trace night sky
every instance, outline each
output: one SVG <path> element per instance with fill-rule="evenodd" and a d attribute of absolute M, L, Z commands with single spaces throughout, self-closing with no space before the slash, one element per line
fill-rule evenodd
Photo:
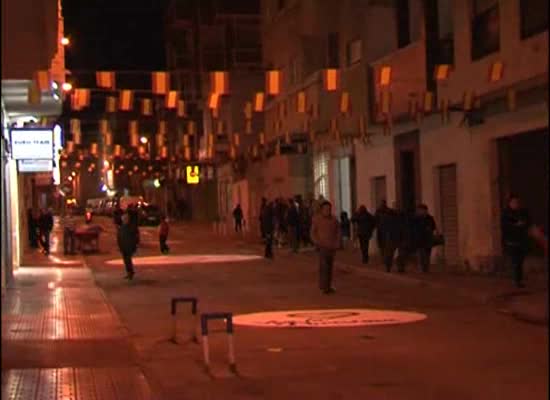
<path fill-rule="evenodd" d="M 163 70 L 166 66 L 164 43 L 164 34 L 163 21 L 167 0 L 63 0 L 63 11 L 65 22 L 65 35 L 71 39 L 71 43 L 66 53 L 66 64 L 70 70 Z"/>

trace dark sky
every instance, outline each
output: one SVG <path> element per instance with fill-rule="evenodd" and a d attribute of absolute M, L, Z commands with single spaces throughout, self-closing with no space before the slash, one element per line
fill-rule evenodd
<path fill-rule="evenodd" d="M 164 38 L 163 21 L 167 0 L 63 0 L 63 11 L 65 22 L 65 35 L 71 38 L 71 46 L 67 49 L 66 62 L 68 69 L 77 70 L 165 70 Z"/>

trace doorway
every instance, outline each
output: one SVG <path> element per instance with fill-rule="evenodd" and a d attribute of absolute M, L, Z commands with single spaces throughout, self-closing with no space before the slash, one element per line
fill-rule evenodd
<path fill-rule="evenodd" d="M 414 212 L 417 204 L 421 202 L 420 160 L 419 132 L 414 131 L 394 137 L 394 150 L 396 177 L 396 198 L 402 210 L 409 212 Z"/>

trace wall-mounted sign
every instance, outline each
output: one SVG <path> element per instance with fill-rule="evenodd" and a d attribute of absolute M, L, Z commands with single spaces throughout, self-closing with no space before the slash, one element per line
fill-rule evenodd
<path fill-rule="evenodd" d="M 196 166 L 187 166 L 186 169 L 186 173 L 187 183 L 190 184 L 198 184 L 200 181 L 200 177 L 199 166 L 194 165 Z"/>
<path fill-rule="evenodd" d="M 15 160 L 52 160 L 54 151 L 53 134 L 53 129 L 33 128 L 14 128 L 10 130 L 11 157 Z"/>
<path fill-rule="evenodd" d="M 18 160 L 18 171 L 22 173 L 50 172 L 53 170 L 53 160 Z"/>

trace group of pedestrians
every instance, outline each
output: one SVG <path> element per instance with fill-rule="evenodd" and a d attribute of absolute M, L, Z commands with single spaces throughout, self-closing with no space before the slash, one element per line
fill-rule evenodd
<path fill-rule="evenodd" d="M 29 244 L 31 248 L 40 249 L 44 254 L 49 255 L 50 251 L 50 236 L 54 223 L 52 211 L 44 208 L 40 210 L 29 208 L 27 211 L 28 235 Z"/>

